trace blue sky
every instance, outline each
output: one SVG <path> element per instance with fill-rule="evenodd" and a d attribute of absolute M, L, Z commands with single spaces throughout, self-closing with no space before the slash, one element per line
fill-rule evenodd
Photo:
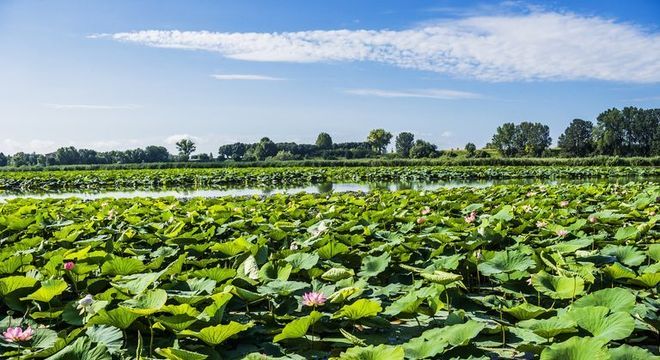
<path fill-rule="evenodd" d="M 660 107 L 660 1 L 553 1 L 549 2 L 391 1 L 20 1 L 0 1 L 0 152 L 48 152 L 67 145 L 103 150 L 132 148 L 152 144 L 169 146 L 183 135 L 197 140 L 199 151 L 215 152 L 220 144 L 238 141 L 255 141 L 266 135 L 277 141 L 313 142 L 320 130 L 329 132 L 336 141 L 362 141 L 370 129 L 381 127 L 393 132 L 409 131 L 444 148 L 462 147 L 468 140 L 484 146 L 497 126 L 505 122 L 538 121 L 549 125 L 555 140 L 573 118 L 592 120 L 605 108 L 629 106 Z"/>

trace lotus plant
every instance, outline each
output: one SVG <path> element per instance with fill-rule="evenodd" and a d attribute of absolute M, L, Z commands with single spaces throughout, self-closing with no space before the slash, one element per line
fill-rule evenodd
<path fill-rule="evenodd" d="M 431 211 L 430 207 L 427 206 L 420 211 L 421 215 L 427 215 L 431 213 Z"/>
<path fill-rule="evenodd" d="M 468 223 L 472 223 L 476 220 L 477 216 L 477 215 L 476 211 L 472 211 L 469 215 L 464 217 L 464 220 Z"/>
<path fill-rule="evenodd" d="M 323 306 L 325 303 L 327 299 L 325 295 L 319 292 L 308 292 L 303 295 L 302 301 L 303 305 L 311 307 Z"/>
<path fill-rule="evenodd" d="M 565 237 L 569 232 L 567 230 L 563 229 L 560 229 L 556 231 L 556 234 L 561 237 Z"/>
<path fill-rule="evenodd" d="M 563 208 L 568 206 L 569 205 L 569 201 L 563 200 L 565 201 L 561 201 L 559 204 L 559 206 Z"/>
<path fill-rule="evenodd" d="M 91 308 L 94 302 L 93 297 L 93 296 L 89 294 L 84 297 L 78 301 L 78 304 L 76 308 L 79 312 L 80 315 L 82 315 L 86 312 L 89 313 L 93 312 Z"/>
<path fill-rule="evenodd" d="M 67 262 L 65 262 L 63 266 L 66 271 L 72 271 L 75 267 L 75 263 L 71 261 Z"/>
<path fill-rule="evenodd" d="M 423 224 L 428 220 L 424 217 L 420 217 L 416 220 L 417 224 L 421 225 Z"/>
<path fill-rule="evenodd" d="M 12 343 L 23 342 L 31 340 L 34 334 L 34 332 L 29 325 L 24 331 L 21 327 L 10 327 L 2 334 L 5 341 Z"/>

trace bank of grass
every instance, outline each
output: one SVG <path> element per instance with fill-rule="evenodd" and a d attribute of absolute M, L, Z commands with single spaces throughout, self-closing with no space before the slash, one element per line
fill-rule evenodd
<path fill-rule="evenodd" d="M 660 157 L 618 157 L 598 156 L 596 157 L 574 158 L 479 158 L 455 157 L 447 157 L 423 159 L 411 159 L 384 157 L 380 158 L 328 160 L 324 159 L 297 160 L 281 161 L 274 160 L 258 161 L 244 161 L 180 162 L 113 164 L 65 165 L 13 167 L 0 167 L 0 171 L 5 172 L 28 171 L 52 171 L 85 170 L 141 169 L 173 169 L 194 168 L 198 169 L 207 168 L 252 168 L 305 167 L 394 167 L 417 166 L 654 166 L 660 166 Z"/>

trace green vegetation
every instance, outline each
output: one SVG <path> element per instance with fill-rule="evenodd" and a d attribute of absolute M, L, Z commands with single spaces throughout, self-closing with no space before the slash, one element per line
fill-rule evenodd
<path fill-rule="evenodd" d="M 0 206 L 0 315 L 0 329 L 12 328 L 0 342 L 1 358 L 100 359 L 139 358 L 191 359 L 262 359 L 282 357 L 297 359 L 336 357 L 344 359 L 509 358 L 572 359 L 657 359 L 657 346 L 660 269 L 659 186 L 650 182 L 621 185 L 540 185 L 450 189 L 431 192 L 402 191 L 319 195 L 275 195 L 268 197 L 177 200 L 172 198 L 83 201 L 16 199 Z"/>
<path fill-rule="evenodd" d="M 625 177 L 634 180 L 658 178 L 660 174 L 660 167 L 599 167 L 577 166 L 500 166 L 496 167 L 482 166 L 419 166 L 411 167 L 397 167 L 387 166 L 367 167 L 363 166 L 347 167 L 294 167 L 290 166 L 251 168 L 218 168 L 111 170 L 89 170 L 0 172 L 0 190 L 27 191 L 41 191 L 70 189 L 88 190 L 184 187 L 206 188 L 241 185 L 254 187 L 260 186 L 304 185 L 331 182 L 428 182 L 444 180 L 497 179 L 545 179 L 618 178 Z"/>
<path fill-rule="evenodd" d="M 365 142 L 334 143 L 331 136 L 324 132 L 319 134 L 314 144 L 299 144 L 291 142 L 276 143 L 266 136 L 256 143 L 234 143 L 220 146 L 216 157 L 212 154 L 194 154 L 196 146 L 192 139 L 182 139 L 176 143 L 179 156 L 171 155 L 162 145 L 121 151 L 99 152 L 89 149 L 61 148 L 51 154 L 28 154 L 20 152 L 9 156 L 0 153 L 0 167 L 9 166 L 14 168 L 35 166 L 111 164 L 140 164 L 170 162 L 199 162 L 208 163 L 230 161 L 250 162 L 303 160 L 374 159 L 390 158 L 405 159 L 426 159 L 462 157 L 468 159 L 502 156 L 507 157 L 589 157 L 593 156 L 660 157 L 660 109 L 641 109 L 633 107 L 627 107 L 620 111 L 614 107 L 598 115 L 596 127 L 589 121 L 574 119 L 558 140 L 558 149 L 549 148 L 552 142 L 549 127 L 540 123 L 523 122 L 519 124 L 506 123 L 498 127 L 490 142 L 484 149 L 478 150 L 473 143 L 465 144 L 465 151 L 453 150 L 440 150 L 430 141 L 415 138 L 411 132 L 401 132 L 396 136 L 393 153 L 386 153 L 394 135 L 384 129 L 375 129 L 369 132 Z"/>

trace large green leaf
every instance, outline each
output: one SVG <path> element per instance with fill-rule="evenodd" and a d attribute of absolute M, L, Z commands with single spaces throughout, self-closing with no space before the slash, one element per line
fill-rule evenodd
<path fill-rule="evenodd" d="M 308 270 L 315 266 L 319 260 L 319 256 L 315 254 L 301 253 L 298 253 L 287 256 L 284 260 L 288 262 L 293 266 L 294 269 L 299 269 Z"/>
<path fill-rule="evenodd" d="M 204 360 L 208 358 L 208 355 L 198 353 L 186 350 L 181 349 L 169 348 L 157 348 L 155 352 L 169 360 Z"/>
<path fill-rule="evenodd" d="M 135 258 L 113 257 L 113 258 L 103 263 L 101 270 L 102 274 L 114 276 L 115 275 L 130 275 L 134 274 L 139 273 L 145 270 L 144 264 L 139 260 Z"/>
<path fill-rule="evenodd" d="M 443 285 L 447 285 L 454 282 L 459 281 L 463 279 L 462 275 L 458 274 L 451 273 L 438 270 L 436 270 L 431 273 L 429 272 L 420 272 L 420 276 L 429 281 L 435 283 Z"/>
<path fill-rule="evenodd" d="M 624 246 L 611 245 L 606 247 L 602 250 L 603 254 L 616 257 L 618 261 L 628 266 L 638 266 L 645 260 L 646 256 L 643 252 L 639 250 L 632 246 L 628 245 Z"/>
<path fill-rule="evenodd" d="M 207 344 L 213 346 L 220 344 L 229 338 L 252 327 L 254 323 L 241 324 L 233 321 L 226 325 L 218 325 L 204 328 L 197 332 L 189 330 L 185 330 L 179 333 L 180 336 L 185 336 L 198 338 Z"/>
<path fill-rule="evenodd" d="M 576 332 L 575 326 L 577 325 L 574 320 L 567 316 L 557 316 L 541 320 L 533 319 L 521 321 L 516 325 L 533 331 L 535 334 L 548 339 L 552 338 L 560 334 Z"/>
<path fill-rule="evenodd" d="M 542 271 L 532 276 L 532 283 L 535 289 L 541 293 L 550 297 L 553 299 L 567 299 L 574 298 L 583 292 L 584 288 L 584 280 L 581 278 L 576 276 L 574 277 L 556 276 L 551 275 L 543 271 Z"/>
<path fill-rule="evenodd" d="M 320 312 L 313 311 L 308 315 L 292 321 L 290 323 L 286 324 L 281 333 L 275 336 L 273 341 L 278 342 L 282 340 L 300 338 L 306 335 L 309 327 L 319 321 L 323 316 Z"/>
<path fill-rule="evenodd" d="M 485 262 L 480 263 L 478 266 L 479 271 L 484 275 L 488 276 L 490 275 L 502 273 L 510 273 L 516 271 L 524 271 L 535 265 L 534 261 L 529 255 L 520 251 L 508 250 L 497 252 L 492 258 Z"/>
<path fill-rule="evenodd" d="M 390 261 L 390 255 L 385 251 L 384 253 L 377 257 L 371 256 L 366 256 L 362 261 L 361 271 L 358 274 L 358 276 L 365 277 L 371 277 L 376 276 L 382 272 L 386 269 Z"/>
<path fill-rule="evenodd" d="M 611 348 L 609 351 L 612 360 L 659 360 L 660 356 L 655 355 L 648 351 L 648 350 L 633 346 L 625 345 L 625 344 L 616 348 Z"/>
<path fill-rule="evenodd" d="M 33 300 L 47 303 L 51 301 L 54 297 L 59 295 L 63 293 L 68 287 L 67 283 L 63 280 L 57 279 L 51 279 L 41 282 L 41 287 L 34 292 L 23 298 L 20 300 Z"/>
<path fill-rule="evenodd" d="M 585 307 L 602 306 L 607 308 L 613 312 L 617 312 L 621 311 L 628 312 L 632 311 L 636 302 L 635 295 L 628 290 L 621 288 L 608 288 L 593 292 L 577 300 L 573 303 L 572 307 L 577 308 Z"/>
<path fill-rule="evenodd" d="M 546 348 L 541 354 L 540 360 L 606 360 L 610 358 L 607 350 L 603 347 L 607 341 L 601 339 L 573 337 L 568 340 L 560 343 L 556 343 Z"/>
<path fill-rule="evenodd" d="M 332 318 L 347 318 L 351 320 L 357 320 L 363 318 L 372 317 L 376 315 L 382 311 L 382 307 L 378 302 L 368 299 L 360 299 L 349 305 L 346 305 L 333 314 Z"/>
<path fill-rule="evenodd" d="M 21 289 L 31 288 L 37 283 L 36 279 L 30 277 L 20 276 L 11 276 L 0 279 L 0 296 L 4 296 L 9 294 L 16 290 Z"/>
<path fill-rule="evenodd" d="M 405 355 L 403 347 L 399 346 L 377 345 L 379 346 L 356 347 L 350 348 L 340 355 L 339 359 L 348 360 L 403 360 Z"/>
<path fill-rule="evenodd" d="M 123 335 L 120 329 L 112 326 L 102 325 L 96 325 L 88 328 L 86 334 L 92 342 L 104 345 L 107 349 L 110 354 L 115 354 L 120 352 L 123 342 Z"/>
<path fill-rule="evenodd" d="M 135 298 L 123 302 L 120 306 L 130 312 L 143 316 L 152 314 L 159 311 L 164 306 L 167 301 L 167 294 L 165 290 L 159 289 L 151 290 L 136 296 Z"/>
<path fill-rule="evenodd" d="M 544 308 L 525 302 L 512 307 L 503 308 L 502 311 L 510 314 L 519 320 L 526 320 L 534 318 L 549 311 Z"/>
<path fill-rule="evenodd" d="M 123 330 L 127 329 L 140 315 L 127 309 L 128 308 L 120 307 L 109 311 L 103 310 L 99 311 L 97 314 L 90 318 L 88 324 L 92 325 L 96 324 L 101 325 L 108 325 L 113 326 L 119 328 Z"/>
<path fill-rule="evenodd" d="M 624 339 L 631 335 L 635 327 L 635 322 L 631 315 L 626 312 L 616 312 L 609 314 L 610 310 L 606 307 L 598 306 L 587 306 L 578 308 L 571 310 L 568 314 L 572 319 L 576 321 L 577 325 L 591 333 L 594 337 L 609 340 L 619 340 Z"/>

